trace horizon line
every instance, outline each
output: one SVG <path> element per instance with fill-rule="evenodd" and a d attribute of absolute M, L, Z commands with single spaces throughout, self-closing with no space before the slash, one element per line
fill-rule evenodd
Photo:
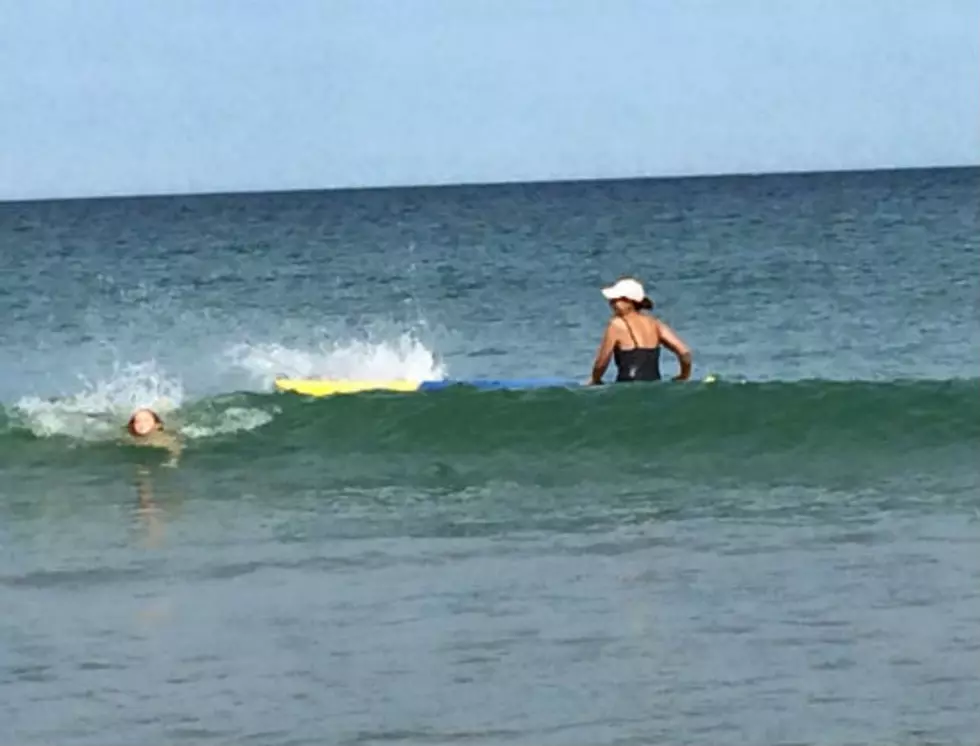
<path fill-rule="evenodd" d="M 0 197 L 0 205 L 35 204 L 58 202 L 92 202 L 114 200 L 151 200 L 185 198 L 205 198 L 270 195 L 288 195 L 330 193 L 348 193 L 423 190 L 439 191 L 463 188 L 482 188 L 526 186 L 590 184 L 604 184 L 622 182 L 675 182 L 705 180 L 750 179 L 784 176 L 794 177 L 917 172 L 922 171 L 961 171 L 980 170 L 980 161 L 970 164 L 955 164 L 919 166 L 889 166 L 830 169 L 792 169 L 776 171 L 748 171 L 705 173 L 673 173 L 658 175 L 640 175 L 577 177 L 573 176 L 549 179 L 513 179 L 376 184 L 336 186 L 301 186 L 266 189 L 256 188 L 176 191 L 103 193 L 89 195 L 7 198 Z"/>

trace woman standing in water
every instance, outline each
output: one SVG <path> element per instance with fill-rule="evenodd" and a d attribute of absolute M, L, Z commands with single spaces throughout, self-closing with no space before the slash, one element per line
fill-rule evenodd
<path fill-rule="evenodd" d="M 661 380 L 660 363 L 660 347 L 666 347 L 677 357 L 681 371 L 673 380 L 686 380 L 691 376 L 692 358 L 690 349 L 668 325 L 651 315 L 643 312 L 653 308 L 653 303 L 647 296 L 641 282 L 626 276 L 613 285 L 602 289 L 602 293 L 609 303 L 614 315 L 608 323 L 594 363 L 589 385 L 599 385 L 612 357 L 618 369 L 616 381 L 621 382 Z"/>

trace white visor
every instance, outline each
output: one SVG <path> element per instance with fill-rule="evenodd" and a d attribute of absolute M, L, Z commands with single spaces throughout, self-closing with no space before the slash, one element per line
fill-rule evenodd
<path fill-rule="evenodd" d="M 626 299 L 645 307 L 652 307 L 652 302 L 646 295 L 642 284 L 637 280 L 630 278 L 625 278 L 620 280 L 611 286 L 602 289 L 602 294 L 607 300 Z"/>

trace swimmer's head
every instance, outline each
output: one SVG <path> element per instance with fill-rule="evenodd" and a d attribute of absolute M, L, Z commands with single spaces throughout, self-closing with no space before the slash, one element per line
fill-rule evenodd
<path fill-rule="evenodd" d="M 128 422 L 127 427 L 129 433 L 135 437 L 146 437 L 155 431 L 163 429 L 163 423 L 159 416 L 153 411 L 149 409 L 143 408 L 135 411 Z"/>

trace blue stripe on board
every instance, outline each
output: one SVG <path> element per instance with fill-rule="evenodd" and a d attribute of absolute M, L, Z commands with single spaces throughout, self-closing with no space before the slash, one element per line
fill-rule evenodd
<path fill-rule="evenodd" d="M 515 389 L 520 390 L 524 389 L 575 386 L 580 384 L 569 379 L 557 378 L 518 378 L 514 379 L 468 379 L 429 381 L 421 382 L 418 391 L 437 391 L 457 386 L 475 388 L 483 390 L 504 389 Z"/>

